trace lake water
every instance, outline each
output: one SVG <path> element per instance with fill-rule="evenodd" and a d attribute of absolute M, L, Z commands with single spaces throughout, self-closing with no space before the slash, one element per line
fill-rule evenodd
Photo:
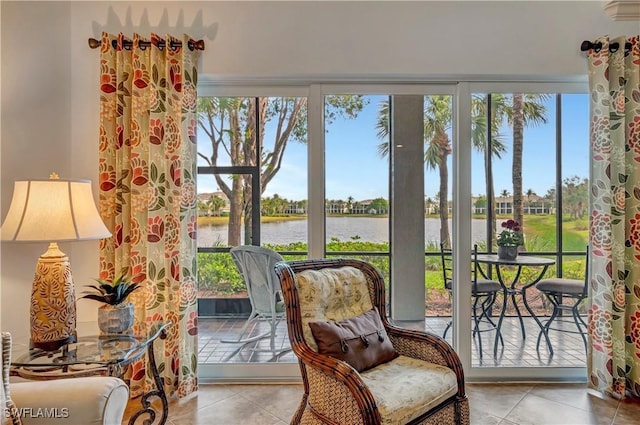
<path fill-rule="evenodd" d="M 327 241 L 334 237 L 346 242 L 357 236 L 360 241 L 383 243 L 389 241 L 388 217 L 326 217 L 326 223 Z M 287 244 L 293 242 L 307 242 L 307 220 L 292 220 L 279 222 L 265 223 L 261 225 L 261 243 L 266 244 Z M 227 237 L 227 226 L 212 226 L 198 226 L 198 247 L 209 247 L 219 243 L 226 245 Z M 439 244 L 440 219 L 425 218 L 425 244 L 430 243 Z M 484 241 L 486 232 L 486 221 L 481 219 L 473 219 L 472 224 L 472 243 Z M 451 231 L 451 219 L 448 225 Z"/>

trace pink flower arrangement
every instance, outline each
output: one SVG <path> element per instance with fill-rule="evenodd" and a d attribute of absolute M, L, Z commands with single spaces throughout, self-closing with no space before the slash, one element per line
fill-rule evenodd
<path fill-rule="evenodd" d="M 524 244 L 524 237 L 521 231 L 520 224 L 514 220 L 510 219 L 500 224 L 503 229 L 497 236 L 497 246 L 520 246 Z"/>

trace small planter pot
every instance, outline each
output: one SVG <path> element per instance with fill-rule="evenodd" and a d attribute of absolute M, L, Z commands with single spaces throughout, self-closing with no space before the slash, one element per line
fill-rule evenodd
<path fill-rule="evenodd" d="M 105 305 L 101 306 L 98 311 L 98 326 L 103 333 L 122 333 L 128 331 L 134 323 L 134 304 L 127 302 L 116 305 L 117 306 Z"/>
<path fill-rule="evenodd" d="M 498 250 L 497 252 L 498 258 L 502 259 L 503 260 L 514 260 L 517 258 L 518 252 L 518 247 L 516 246 L 498 246 Z"/>

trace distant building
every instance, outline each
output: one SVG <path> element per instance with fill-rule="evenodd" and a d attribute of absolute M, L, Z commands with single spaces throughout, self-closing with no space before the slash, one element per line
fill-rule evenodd
<path fill-rule="evenodd" d="M 306 214 L 307 212 L 306 208 L 302 205 L 296 202 L 292 202 L 285 208 L 284 213 L 287 214 Z"/>
<path fill-rule="evenodd" d="M 537 195 L 525 196 L 523 198 L 523 208 L 524 214 L 552 214 L 556 211 L 552 202 Z M 495 198 L 495 209 L 497 214 L 513 214 L 513 197 L 511 196 L 506 197 L 500 196 Z M 472 199 L 472 214 L 486 214 L 486 198 L 474 197 Z"/>
<path fill-rule="evenodd" d="M 230 204 L 228 199 L 224 192 L 220 191 L 209 193 L 197 193 L 198 207 L 198 216 L 211 216 L 215 215 L 228 214 L 230 210 Z M 219 210 L 215 211 L 213 209 L 213 205 L 210 201 L 217 196 L 223 200 L 224 204 Z M 202 204 L 208 207 L 205 209 L 201 209 Z"/>
<path fill-rule="evenodd" d="M 379 211 L 371 206 L 374 200 L 366 199 L 367 200 L 347 202 L 341 200 L 327 201 L 325 205 L 325 213 L 330 214 L 388 214 L 386 210 Z M 525 214 L 552 214 L 556 212 L 552 202 L 537 195 L 525 196 L 523 198 L 523 209 Z M 210 208 L 203 210 L 199 210 L 199 216 L 229 213 L 230 207 L 228 198 L 221 190 L 210 193 L 199 193 L 197 197 L 199 204 L 209 205 L 212 198 L 216 196 L 224 200 L 224 206 L 216 213 Z M 513 197 L 497 196 L 495 200 L 496 214 L 513 214 Z M 291 201 L 284 209 L 284 214 L 307 214 L 306 201 Z M 486 197 L 472 197 L 472 214 L 486 214 Z M 439 203 L 435 201 L 425 202 L 424 214 L 438 214 Z M 452 203 L 448 202 L 448 212 L 452 214 Z"/>

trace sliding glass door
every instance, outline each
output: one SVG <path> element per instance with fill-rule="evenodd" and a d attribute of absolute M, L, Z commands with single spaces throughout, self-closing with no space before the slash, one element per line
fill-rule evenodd
<path fill-rule="evenodd" d="M 285 320 L 278 323 L 272 347 L 270 322 L 251 319 L 256 301 L 250 298 L 246 284 L 230 253 L 231 248 L 241 245 L 262 246 L 281 253 L 287 260 L 306 256 L 306 184 L 307 100 L 306 93 L 279 95 L 277 89 L 269 90 L 267 95 L 258 89 L 219 94 L 214 90 L 201 90 L 198 102 L 199 121 L 198 136 L 198 203 L 199 361 L 202 377 L 225 379 L 256 379 L 291 378 L 297 375 L 296 361 L 290 350 Z"/>
<path fill-rule="evenodd" d="M 532 283 L 542 278 L 563 277 L 585 281 L 586 246 L 588 241 L 588 210 L 589 130 L 588 98 L 582 85 L 524 84 L 472 84 L 469 93 L 471 112 L 471 203 L 472 220 L 483 223 L 479 231 L 472 234 L 472 244 L 477 244 L 482 255 L 481 265 L 490 279 L 500 282 L 504 287 L 478 327 L 487 330 L 500 323 L 499 335 L 496 330 L 473 333 L 471 343 L 474 348 L 481 342 L 483 349 L 482 356 L 475 350 L 471 360 L 474 375 L 486 377 L 531 377 L 568 378 L 585 377 L 586 355 L 582 337 L 569 312 L 555 319 L 549 333 L 549 342 L 541 332 L 541 326 L 549 319 L 552 310 L 550 302 Z M 507 220 L 514 220 L 525 239 L 518 255 L 526 265 L 484 261 L 497 252 L 496 236 L 505 229 Z M 586 322 L 586 301 L 580 310 Z"/>
<path fill-rule="evenodd" d="M 552 357 L 543 343 L 536 349 L 539 327 L 523 304 L 522 294 L 498 291 L 496 299 L 474 315 L 475 294 L 472 288 L 472 249 L 476 244 L 480 255 L 492 255 L 497 249 L 495 238 L 503 221 L 516 218 L 524 228 L 526 255 L 553 260 L 545 276 L 579 277 L 583 271 L 586 230 L 585 193 L 588 183 L 588 111 L 582 85 L 562 84 L 460 84 L 312 84 L 287 87 L 205 86 L 199 89 L 200 96 L 218 107 L 216 116 L 201 115 L 201 130 L 198 135 L 199 161 L 199 209 L 200 355 L 200 376 L 221 379 L 295 379 L 299 373 L 291 352 L 275 358 L 254 353 L 251 346 L 239 347 L 220 343 L 241 328 L 251 306 L 240 306 L 244 284 L 230 258 L 229 249 L 237 244 L 255 244 L 272 248 L 288 259 L 342 256 L 363 259 L 379 267 L 386 279 L 390 318 L 398 325 L 440 334 L 458 350 L 469 379 L 584 378 L 584 350 L 571 342 L 576 335 L 561 333 L 552 341 L 562 348 Z M 548 317 L 548 303 L 533 286 L 528 293 L 532 310 L 542 320 Z M 441 249 L 451 250 L 453 280 L 445 279 Z M 517 287 L 538 277 L 532 266 L 521 270 Z M 506 287 L 518 270 L 506 267 L 500 270 Z M 482 264 L 489 279 L 500 280 L 495 265 Z M 514 126 L 514 105 L 521 104 L 523 120 Z M 206 306 L 209 298 L 224 298 L 220 307 Z M 282 323 L 277 335 L 286 343 L 286 326 Z M 495 345 L 497 331 L 488 328 L 501 324 L 499 344 Z M 484 322 L 475 327 L 478 313 Z M 503 310 L 505 292 L 508 296 L 507 308 Z"/>
<path fill-rule="evenodd" d="M 404 326 L 425 328 L 425 316 L 435 313 L 431 306 L 437 305 L 436 316 L 446 316 L 433 322 L 433 326 L 448 322 L 451 312 L 450 296 L 442 281 L 438 254 L 440 238 L 450 236 L 451 180 L 451 152 L 453 144 L 454 102 L 455 85 L 321 85 L 324 114 L 324 173 L 325 191 L 324 228 L 326 232 L 323 250 L 328 256 L 346 256 L 364 259 L 379 268 L 385 277 L 390 318 Z M 336 113 L 335 105 L 350 105 L 348 114 Z"/>

